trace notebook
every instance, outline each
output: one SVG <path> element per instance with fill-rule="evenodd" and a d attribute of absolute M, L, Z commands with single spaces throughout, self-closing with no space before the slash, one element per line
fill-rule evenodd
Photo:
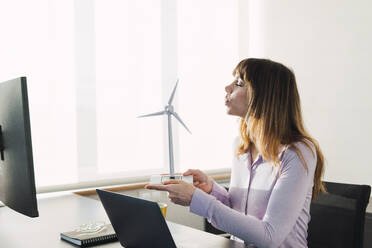
<path fill-rule="evenodd" d="M 111 224 L 104 224 L 100 226 L 97 225 L 92 228 L 88 228 L 84 225 L 76 230 L 68 232 L 61 233 L 60 236 L 61 239 L 68 242 L 81 247 L 88 247 L 105 243 L 117 241 L 117 236 Z M 88 225 L 95 225 L 95 223 Z"/>
<path fill-rule="evenodd" d="M 127 247 L 156 248 L 174 248 L 181 246 L 176 244 L 170 232 L 166 222 L 157 203 L 120 194 L 97 189 L 96 190 L 101 201 L 122 246 Z"/>

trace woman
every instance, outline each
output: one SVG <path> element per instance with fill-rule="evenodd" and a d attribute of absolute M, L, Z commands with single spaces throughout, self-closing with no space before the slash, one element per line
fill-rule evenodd
<path fill-rule="evenodd" d="M 324 159 L 317 142 L 305 131 L 302 119 L 299 96 L 293 72 L 281 64 L 265 59 L 250 58 L 241 61 L 233 71 L 235 80 L 225 88 L 226 92 L 226 104 L 228 114 L 241 117 L 240 136 L 232 168 L 230 187 L 228 192 L 200 170 L 189 170 L 183 175 L 194 175 L 194 185 L 188 184 L 182 181 L 171 180 L 160 186 L 149 186 L 145 188 L 168 191 L 172 202 L 186 206 L 190 205 L 190 211 L 206 218 L 217 228 L 233 235 L 233 239 L 242 240 L 246 243 L 259 247 L 307 247 L 307 228 L 310 217 L 310 203 L 318 194 L 320 190 L 325 191 L 321 181 L 323 173 Z"/>

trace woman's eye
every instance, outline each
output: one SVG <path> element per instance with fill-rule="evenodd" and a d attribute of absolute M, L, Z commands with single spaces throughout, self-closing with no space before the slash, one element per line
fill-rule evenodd
<path fill-rule="evenodd" d="M 244 85 L 244 82 L 239 80 L 239 81 L 236 82 L 235 85 L 241 87 L 245 86 Z"/>

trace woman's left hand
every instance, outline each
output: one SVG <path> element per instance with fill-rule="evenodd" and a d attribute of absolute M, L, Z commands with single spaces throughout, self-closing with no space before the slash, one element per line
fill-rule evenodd
<path fill-rule="evenodd" d="M 147 189 L 151 189 L 163 191 L 167 191 L 169 194 L 168 196 L 173 203 L 178 204 L 184 206 L 189 206 L 196 188 L 191 184 L 185 182 L 181 180 L 171 180 L 163 182 L 163 185 L 146 185 L 145 188 Z"/>

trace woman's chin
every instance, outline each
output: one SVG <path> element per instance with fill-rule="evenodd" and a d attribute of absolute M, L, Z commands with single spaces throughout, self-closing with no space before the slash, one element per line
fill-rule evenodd
<path fill-rule="evenodd" d="M 231 110 L 228 106 L 226 109 L 226 114 L 230 115 L 234 115 L 233 111 L 231 111 Z"/>
<path fill-rule="evenodd" d="M 244 118 L 244 115 L 242 115 L 233 111 L 229 108 L 226 109 L 226 114 L 233 116 L 235 116 L 239 117 Z"/>

